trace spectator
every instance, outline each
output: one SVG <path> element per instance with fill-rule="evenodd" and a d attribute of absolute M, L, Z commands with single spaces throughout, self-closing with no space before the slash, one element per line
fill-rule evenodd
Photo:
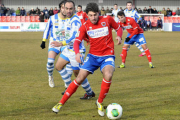
<path fill-rule="evenodd" d="M 44 22 L 44 12 L 42 10 L 41 13 L 39 17 L 40 22 Z"/>
<path fill-rule="evenodd" d="M 101 16 L 105 16 L 105 11 L 103 6 L 101 9 Z"/>
<path fill-rule="evenodd" d="M 177 10 L 173 9 L 172 14 L 172 16 L 175 16 L 176 15 L 176 11 Z"/>
<path fill-rule="evenodd" d="M 36 11 L 36 15 L 40 15 L 41 13 L 39 8 L 37 6 Z"/>
<path fill-rule="evenodd" d="M 10 9 L 11 8 L 7 8 L 6 12 L 6 16 L 11 16 L 11 12 L 12 13 Z"/>
<path fill-rule="evenodd" d="M 148 29 L 149 26 L 151 32 L 152 28 L 152 27 L 150 19 L 148 17 L 148 20 L 142 20 L 142 28 L 146 30 Z"/>
<path fill-rule="evenodd" d="M 161 31 L 163 26 L 161 17 L 159 17 L 157 21 L 157 32 L 158 30 L 159 25 L 161 27 Z"/>
<path fill-rule="evenodd" d="M 168 18 L 170 16 L 172 16 L 172 12 L 168 7 L 167 10 L 167 14 Z"/>
<path fill-rule="evenodd" d="M 155 7 L 153 10 L 154 15 L 155 14 L 159 14 L 158 13 L 156 9 Z"/>
<path fill-rule="evenodd" d="M 123 7 L 120 7 L 120 11 L 125 11 L 121 8 Z"/>
<path fill-rule="evenodd" d="M 113 8 L 110 9 L 110 10 L 112 14 Z"/>
<path fill-rule="evenodd" d="M 105 11 L 106 16 L 107 14 L 108 13 L 113 13 L 109 10 L 108 6 L 106 10 Z"/>
<path fill-rule="evenodd" d="M 176 15 L 180 16 L 180 12 L 179 7 L 177 7 L 176 14 Z"/>
<path fill-rule="evenodd" d="M 161 14 L 164 14 L 164 16 L 167 16 L 167 12 L 164 7 L 163 10 L 162 9 Z"/>
<path fill-rule="evenodd" d="M 52 6 L 49 11 L 49 16 L 50 16 L 54 15 Z"/>
<path fill-rule="evenodd" d="M 134 10 L 138 12 L 138 10 L 135 6 Z"/>
<path fill-rule="evenodd" d="M 23 16 L 27 15 L 26 14 L 26 12 L 23 6 L 20 12 L 20 15 Z"/>
<path fill-rule="evenodd" d="M 18 7 L 16 11 L 16 16 L 20 16 L 20 7 Z"/>
<path fill-rule="evenodd" d="M 137 12 L 139 13 L 143 13 L 140 7 Z"/>
<path fill-rule="evenodd" d="M 35 15 L 36 14 L 36 10 L 35 12 L 33 8 L 32 8 L 29 13 L 31 15 Z"/>
<path fill-rule="evenodd" d="M 152 6 L 149 6 L 148 13 L 150 14 L 154 13 L 154 10 L 150 7 Z"/>
<path fill-rule="evenodd" d="M 144 6 L 143 13 L 147 14 L 148 12 L 147 8 L 145 7 Z"/>
<path fill-rule="evenodd" d="M 5 16 L 6 14 L 6 6 L 5 8 L 4 4 L 1 4 L 0 8 L 0 12 L 1 16 Z"/>
<path fill-rule="evenodd" d="M 45 9 L 43 10 L 45 18 L 46 19 L 50 18 L 49 17 L 48 9 L 45 7 Z"/>
<path fill-rule="evenodd" d="M 54 15 L 58 13 L 58 10 L 56 6 L 55 9 L 54 8 L 53 13 Z"/>

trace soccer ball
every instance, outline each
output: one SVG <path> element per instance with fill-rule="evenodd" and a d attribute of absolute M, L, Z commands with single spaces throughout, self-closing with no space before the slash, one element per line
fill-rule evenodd
<path fill-rule="evenodd" d="M 108 105 L 106 109 L 106 113 L 108 118 L 111 119 L 118 119 L 122 116 L 123 110 L 123 108 L 121 107 L 122 106 L 116 103 L 112 103 Z"/>

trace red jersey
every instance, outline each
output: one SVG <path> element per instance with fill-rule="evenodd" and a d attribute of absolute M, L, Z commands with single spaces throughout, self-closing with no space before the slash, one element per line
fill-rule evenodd
<path fill-rule="evenodd" d="M 118 22 L 122 28 L 126 29 L 129 34 L 132 34 L 128 37 L 132 38 L 132 36 L 140 33 L 143 33 L 142 27 L 141 29 L 134 19 L 130 17 L 126 17 L 126 22 L 125 23 L 119 22 L 121 21 Z M 136 33 L 133 33 L 134 32 Z"/>
<path fill-rule="evenodd" d="M 83 11 L 75 13 L 77 14 L 77 17 L 78 15 L 80 19 L 82 24 L 84 24 L 84 23 L 88 18 L 87 14 L 84 12 Z"/>
<path fill-rule="evenodd" d="M 90 43 L 90 48 L 89 53 L 94 55 L 97 56 L 101 56 L 114 55 L 114 44 L 112 34 L 112 29 L 113 27 L 116 31 L 119 30 L 120 27 L 114 20 L 111 16 L 99 16 L 99 20 L 98 20 L 97 24 L 92 24 L 90 20 L 88 20 L 80 27 L 79 32 L 79 37 L 76 38 L 75 43 L 77 40 L 81 42 L 83 39 L 87 37 L 89 39 Z M 76 49 L 74 49 L 76 53 L 76 55 L 79 51 Z M 76 45 L 74 45 L 74 48 L 76 48 Z"/>

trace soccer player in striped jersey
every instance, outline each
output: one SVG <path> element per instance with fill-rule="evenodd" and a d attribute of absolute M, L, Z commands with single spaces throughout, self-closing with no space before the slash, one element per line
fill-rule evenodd
<path fill-rule="evenodd" d="M 52 108 L 53 112 L 58 113 L 61 108 L 65 103 L 77 89 L 79 85 L 83 83 L 83 82 L 89 74 L 93 74 L 95 70 L 97 70 L 99 67 L 103 75 L 103 81 L 102 79 L 101 89 L 98 100 L 96 102 L 98 109 L 98 114 L 101 116 L 105 116 L 103 108 L 102 103 L 104 99 L 108 93 L 111 84 L 113 73 L 115 69 L 115 65 L 114 44 L 112 33 L 112 28 L 116 30 L 118 35 L 116 38 L 118 41 L 117 45 L 121 44 L 121 39 L 122 33 L 119 33 L 120 27 L 111 16 L 99 16 L 99 8 L 97 4 L 95 3 L 88 3 L 86 7 L 86 12 L 88 16 L 89 19 L 81 26 L 79 30 L 79 34 L 75 40 L 74 45 L 74 50 L 76 55 L 76 59 L 80 64 L 81 62 L 81 57 L 82 57 L 80 44 L 81 45 L 82 43 L 84 38 L 86 38 L 90 39 L 90 49 L 88 54 L 80 70 L 78 75 L 74 81 L 70 84 L 62 98 L 57 105 L 56 105 Z"/>
<path fill-rule="evenodd" d="M 142 19 L 141 16 L 136 12 L 138 11 L 133 10 L 132 7 L 132 2 L 130 1 L 126 3 L 126 5 L 127 9 L 125 10 L 124 11 L 126 17 L 130 17 L 135 18 L 133 19 L 137 22 Z M 140 57 L 145 55 L 145 51 L 143 50 L 142 46 L 135 42 L 136 47 L 141 51 L 141 54 L 139 55 Z"/>
<path fill-rule="evenodd" d="M 64 75 L 64 81 L 66 81 L 68 80 L 68 84 L 67 81 L 66 83 L 68 87 L 71 82 L 72 81 L 69 81 L 70 78 L 67 78 L 69 77 L 63 74 L 65 73 L 63 68 L 64 68 L 66 64 L 70 63 L 74 73 L 74 74 L 76 78 L 78 74 L 80 69 L 80 65 L 75 59 L 75 53 L 73 47 L 74 41 L 76 37 L 79 33 L 78 31 L 81 25 L 81 22 L 78 16 L 74 14 L 75 9 L 75 5 L 73 1 L 69 0 L 66 0 L 64 4 L 65 8 L 65 10 L 67 21 L 63 24 L 65 24 L 65 38 L 62 42 L 56 41 L 51 42 L 51 46 L 55 48 L 61 46 L 66 46 L 65 48 L 60 55 L 60 56 L 57 61 L 56 66 L 56 68 L 63 77 Z M 87 79 L 87 77 L 83 83 L 82 82 L 82 87 L 84 88 L 86 92 L 83 97 L 79 98 L 82 99 L 89 99 L 93 97 L 95 97 L 95 93 L 93 92 Z M 86 50 L 84 46 L 84 45 L 83 41 L 79 46 L 80 48 L 80 52 L 82 55 L 81 61 L 82 60 L 83 62 L 83 58 L 84 60 Z"/>
<path fill-rule="evenodd" d="M 119 20 L 117 16 L 117 14 L 120 10 L 119 8 L 118 10 L 118 5 L 116 4 L 114 4 L 114 8 L 112 12 L 112 16 L 113 15 L 116 22 L 120 21 Z"/>
<path fill-rule="evenodd" d="M 149 62 L 149 66 L 150 68 L 154 68 L 154 66 L 152 64 L 151 58 L 151 54 L 148 48 L 147 47 L 145 38 L 143 34 L 144 31 L 142 30 L 134 19 L 130 17 L 125 17 L 125 16 L 124 12 L 120 11 L 118 13 L 118 17 L 120 21 L 119 22 L 120 26 L 127 30 L 128 34 L 127 38 L 126 38 L 123 46 L 122 57 L 122 65 L 121 63 L 120 68 L 125 68 L 125 63 L 127 54 L 127 50 L 129 46 L 134 44 L 134 42 L 135 42 L 142 46 L 142 47 L 145 51 L 147 58 Z"/>
<path fill-rule="evenodd" d="M 50 87 L 54 87 L 55 86 L 54 83 L 53 76 L 54 64 L 56 56 L 66 47 L 56 47 L 54 48 L 50 46 L 50 43 L 54 41 L 63 41 L 65 38 L 65 34 L 64 36 L 65 30 L 65 25 L 64 23 L 69 19 L 66 19 L 66 17 L 64 9 L 64 0 L 59 4 L 60 12 L 60 13 L 54 15 L 49 18 L 48 22 L 44 31 L 43 38 L 42 42 L 41 47 L 43 50 L 45 47 L 45 43 L 49 36 L 50 33 L 49 46 L 48 55 L 47 66 L 47 70 L 49 77 L 49 85 Z M 71 76 L 72 74 L 71 66 L 67 65 L 67 69 L 69 70 L 64 69 L 69 75 L 67 76 Z M 65 82 L 65 86 L 67 86 L 66 81 Z M 71 81 L 70 78 L 69 81 Z"/>

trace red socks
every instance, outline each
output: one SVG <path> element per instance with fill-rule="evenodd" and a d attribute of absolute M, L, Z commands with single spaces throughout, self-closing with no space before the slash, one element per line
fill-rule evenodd
<path fill-rule="evenodd" d="M 111 83 L 111 81 L 106 81 L 104 78 L 101 85 L 101 89 L 98 100 L 99 103 L 102 103 L 104 98 L 105 98 L 109 90 Z"/>
<path fill-rule="evenodd" d="M 147 58 L 149 62 L 153 62 L 151 60 L 151 54 L 148 48 L 145 50 L 145 51 Z"/>
<path fill-rule="evenodd" d="M 71 81 L 71 83 L 68 87 L 62 98 L 59 102 L 59 103 L 64 104 L 65 104 L 65 103 L 77 89 L 79 86 L 79 85 L 76 81 L 75 79 L 72 83 Z"/>
<path fill-rule="evenodd" d="M 121 55 L 122 59 L 122 63 L 125 63 L 127 54 L 127 48 L 123 47 L 123 49 Z"/>

